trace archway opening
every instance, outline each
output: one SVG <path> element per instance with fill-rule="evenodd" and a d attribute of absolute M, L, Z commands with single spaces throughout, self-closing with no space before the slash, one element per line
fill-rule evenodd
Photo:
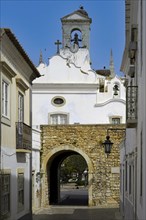
<path fill-rule="evenodd" d="M 78 29 L 73 29 L 71 33 L 71 45 L 76 44 L 79 46 L 80 49 L 82 46 L 82 32 Z"/>
<path fill-rule="evenodd" d="M 85 160 L 79 153 L 69 150 L 65 151 L 61 151 L 52 156 L 48 162 L 47 168 L 48 180 L 48 194 L 49 204 L 52 205 L 88 205 L 88 168 L 87 164 Z"/>

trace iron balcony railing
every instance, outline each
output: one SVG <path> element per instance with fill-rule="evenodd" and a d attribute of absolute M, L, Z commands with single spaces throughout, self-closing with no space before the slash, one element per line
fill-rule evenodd
<path fill-rule="evenodd" d="M 31 127 L 26 124 L 22 122 L 16 122 L 16 149 L 18 149 L 31 150 L 32 148 L 32 131 Z"/>
<path fill-rule="evenodd" d="M 129 86 L 127 87 L 126 100 L 126 121 L 127 127 L 132 128 L 136 127 L 137 123 L 137 101 L 138 91 L 138 87 L 136 86 Z"/>

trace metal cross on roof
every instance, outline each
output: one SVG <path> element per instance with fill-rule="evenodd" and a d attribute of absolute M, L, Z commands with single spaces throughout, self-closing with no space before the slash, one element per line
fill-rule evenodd
<path fill-rule="evenodd" d="M 55 45 L 57 45 L 57 55 L 59 52 L 59 45 L 63 44 L 58 40 L 55 42 Z"/>

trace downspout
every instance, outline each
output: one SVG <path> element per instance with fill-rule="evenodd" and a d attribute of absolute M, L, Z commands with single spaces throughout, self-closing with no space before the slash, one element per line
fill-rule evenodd
<path fill-rule="evenodd" d="M 2 95 L 1 91 L 1 87 L 2 83 L 1 85 L 2 81 L 1 75 L 2 73 L 1 68 L 2 68 L 0 63 L 0 186 L 2 185 L 2 180 L 1 176 L 2 168 L 1 170 L 2 167 L 1 162 L 2 164 L 1 155 L 1 111 L 2 113 L 1 106 L 1 99 L 2 101 L 1 93 Z M 2 187 L 0 187 L 0 218 L 1 218 L 1 205 L 2 201 L 1 200 L 2 196 L 1 195 L 2 191 L 1 193 Z"/>
<path fill-rule="evenodd" d="M 127 178 L 126 173 L 125 167 L 124 170 L 125 171 L 124 174 L 125 178 L 124 177 L 123 191 L 123 215 L 122 215 L 124 219 L 125 215 L 125 180 Z M 125 137 L 124 144 L 125 150 L 124 161 L 124 165 L 126 168 L 126 158 L 127 154 L 126 149 L 126 145 L 127 131 L 126 133 L 127 129 L 126 129 L 125 133 Z"/>
<path fill-rule="evenodd" d="M 1 110 L 2 102 L 1 104 L 2 98 L 2 94 L 1 96 L 2 92 L 1 93 L 2 89 L 1 91 L 2 87 L 1 89 L 2 81 L 2 64 L 0 60 L 0 176 L 2 173 L 2 166 L 1 162 L 2 164 L 1 151 L 1 146 L 2 148 L 1 143 L 2 145 L 1 140 L 1 130 L 2 132 L 1 125 L 2 109 Z M 2 55 L 2 42 L 3 36 L 5 33 L 3 29 L 1 29 L 0 36 L 0 52 Z M 2 187 L 0 187 L 0 216 L 1 218 L 1 208 L 2 204 L 1 197 L 2 199 L 1 195 L 2 191 L 1 192 L 2 188 L 1 190 Z M 0 186 L 2 185 L 2 178 L 0 178 Z"/>
<path fill-rule="evenodd" d="M 30 193 L 29 191 L 30 195 L 30 209 L 31 219 L 32 217 L 32 144 L 31 146 L 30 161 Z M 29 89 L 29 97 L 30 111 L 30 119 L 31 133 L 31 145 L 32 143 L 32 82 Z"/>
<path fill-rule="evenodd" d="M 135 205 L 134 210 L 135 208 L 135 215 L 134 216 L 135 220 L 137 219 L 137 149 L 136 147 L 135 154 L 135 190 L 134 188 L 135 193 L 134 191 L 135 197 L 135 202 L 134 200 Z"/>

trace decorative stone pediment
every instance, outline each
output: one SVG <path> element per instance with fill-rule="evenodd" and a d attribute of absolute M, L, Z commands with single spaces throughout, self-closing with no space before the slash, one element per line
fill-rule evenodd
<path fill-rule="evenodd" d="M 75 11 L 72 13 L 67 15 L 62 18 L 61 19 L 62 22 L 65 22 L 73 20 L 89 21 L 91 24 L 92 20 L 91 17 L 90 19 L 87 12 L 82 8 L 80 8 L 80 9 Z"/>
<path fill-rule="evenodd" d="M 76 13 L 74 14 L 72 14 L 63 18 L 62 20 L 88 20 L 88 18 L 80 15 Z"/>

